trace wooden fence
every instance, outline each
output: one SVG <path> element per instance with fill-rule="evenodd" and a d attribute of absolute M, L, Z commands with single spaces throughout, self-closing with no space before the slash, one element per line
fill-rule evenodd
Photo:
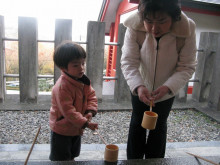
<path fill-rule="evenodd" d="M 54 69 L 54 75 L 48 76 L 38 75 L 37 70 L 37 65 L 38 53 L 37 55 L 38 42 L 51 42 L 55 43 L 55 47 L 63 41 L 66 40 L 72 40 L 72 20 L 65 19 L 57 19 L 55 23 L 55 39 L 52 41 L 40 41 L 37 37 L 37 22 L 36 18 L 18 17 L 18 39 L 13 39 L 5 38 L 4 29 L 4 17 L 0 15 L 0 102 L 4 102 L 6 94 L 5 79 L 7 77 L 19 77 L 20 87 L 20 102 L 36 103 L 42 95 L 38 95 L 38 78 L 52 78 L 56 81 L 60 75 L 60 71 L 56 66 Z M 91 79 L 92 85 L 96 91 L 97 96 L 99 100 L 102 100 L 102 96 L 103 80 L 107 79 L 111 79 L 115 80 L 114 99 L 115 102 L 122 102 L 130 100 L 130 94 L 129 89 L 120 69 L 121 47 L 122 49 L 126 29 L 123 25 L 119 25 L 118 39 L 118 43 L 105 43 L 105 23 L 101 22 L 89 21 L 87 28 L 87 38 L 86 42 L 77 42 L 80 44 L 86 44 L 87 60 L 86 74 Z M 202 102 L 207 101 L 209 105 L 220 111 L 220 42 L 220 33 L 204 32 L 201 34 L 198 52 L 198 65 L 196 71 L 194 80 L 189 80 L 194 82 L 192 97 L 195 101 Z M 19 75 L 9 75 L 5 74 L 4 65 L 5 67 L 4 46 L 4 42 L 9 40 L 17 40 L 19 43 Z M 105 45 L 113 45 L 118 46 L 117 51 L 116 73 L 116 77 L 103 77 L 104 49 Z M 176 97 L 176 101 L 185 102 L 187 101 L 187 95 L 188 83 L 179 93 Z"/>

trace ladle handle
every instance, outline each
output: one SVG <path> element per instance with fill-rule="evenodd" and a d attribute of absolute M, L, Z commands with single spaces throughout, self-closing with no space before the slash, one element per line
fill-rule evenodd
<path fill-rule="evenodd" d="M 201 159 L 210 163 L 214 165 L 218 165 L 218 164 L 212 161 L 197 155 L 187 152 L 186 153 L 195 157 Z"/>
<path fill-rule="evenodd" d="M 150 102 L 150 111 L 152 111 L 152 106 L 153 102 L 151 100 Z"/>
<path fill-rule="evenodd" d="M 35 143 L 39 134 L 41 127 L 42 126 L 40 126 L 36 135 L 35 136 L 34 140 L 31 147 L 25 162 L 24 165 L 27 165 L 27 163 L 31 154 L 32 151 Z"/>
<path fill-rule="evenodd" d="M 96 129 L 96 131 L 97 133 L 105 145 L 107 145 L 106 141 L 104 139 Z"/>

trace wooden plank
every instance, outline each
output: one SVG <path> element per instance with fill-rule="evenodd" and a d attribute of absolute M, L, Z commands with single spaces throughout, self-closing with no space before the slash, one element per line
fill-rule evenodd
<path fill-rule="evenodd" d="M 215 110 L 219 110 L 218 104 L 220 105 L 219 101 L 220 95 L 220 33 L 216 33 L 216 42 L 214 39 L 213 41 L 215 44 L 213 48 L 213 50 L 214 62 L 212 68 L 213 66 L 213 73 L 211 83 L 210 92 L 208 100 L 208 105 Z"/>
<path fill-rule="evenodd" d="M 104 53 L 105 33 L 105 22 L 101 22 L 89 21 L 87 27 L 87 45 L 86 50 L 87 54 L 86 67 L 86 75 L 90 78 L 91 82 L 92 85 L 96 92 L 96 95 L 101 102 L 102 98 L 103 78 L 103 73 Z"/>
<path fill-rule="evenodd" d="M 187 100 L 188 85 L 188 82 L 185 86 L 180 89 L 175 97 L 175 101 L 180 102 L 181 102 L 185 103 Z"/>
<path fill-rule="evenodd" d="M 217 111 L 220 111 L 220 95 L 219 95 L 217 107 Z"/>
<path fill-rule="evenodd" d="M 4 24 L 4 17 L 2 16 L 0 16 L 0 103 L 2 103 L 4 101 L 5 91 L 4 70 L 4 50 L 3 52 L 4 48 L 4 43 L 3 39 L 5 35 Z"/>
<path fill-rule="evenodd" d="M 214 53 L 216 42 L 212 42 L 217 40 L 216 35 L 215 33 L 211 32 L 202 32 L 200 37 L 199 50 L 203 50 L 205 51 L 198 52 L 197 61 L 198 59 L 198 64 L 196 68 L 195 75 L 195 79 L 197 79 L 200 81 L 194 84 L 192 96 L 193 98 L 194 99 L 199 102 L 203 102 L 207 101 L 209 96 L 211 85 L 212 78 L 213 72 L 213 68 L 215 57 Z"/>
<path fill-rule="evenodd" d="M 124 38 L 126 30 L 126 27 L 122 26 L 124 25 L 122 24 L 119 25 L 118 38 L 118 43 L 120 44 L 118 48 L 117 49 L 117 54 L 116 69 L 116 73 L 117 81 L 115 82 L 114 97 L 114 101 L 117 102 L 130 101 L 131 99 L 130 89 L 129 88 L 121 70 L 121 66 L 120 61 L 122 53 L 121 49 L 124 43 Z"/>
<path fill-rule="evenodd" d="M 73 41 L 72 40 L 72 20 L 68 19 L 56 19 L 55 24 L 55 48 L 64 41 L 67 40 Z M 54 84 L 60 76 L 61 74 L 60 69 L 56 66 L 54 64 Z"/>
<path fill-rule="evenodd" d="M 37 67 L 38 63 L 38 59 L 37 50 L 38 52 L 37 43 L 37 22 L 36 18 L 26 17 L 19 17 L 18 22 L 18 29 L 19 49 L 19 78 L 20 84 L 19 82 L 20 88 L 20 102 L 28 102 L 35 103 L 37 102 L 38 90 Z"/>

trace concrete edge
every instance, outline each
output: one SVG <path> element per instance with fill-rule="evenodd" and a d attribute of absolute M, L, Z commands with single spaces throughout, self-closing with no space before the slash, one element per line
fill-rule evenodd
<path fill-rule="evenodd" d="M 183 148 L 202 147 L 220 147 L 220 141 L 198 141 L 196 142 L 179 142 L 167 143 L 166 149 L 172 149 Z M 29 151 L 31 147 L 31 144 L 0 144 L 0 152 L 9 151 Z M 97 150 L 97 151 L 106 149 L 105 148 L 105 144 L 82 144 L 81 149 L 81 150 L 88 151 L 93 151 Z M 50 149 L 50 144 L 35 144 L 34 149 L 36 151 L 49 151 Z M 115 144 L 122 150 L 126 150 L 127 144 Z"/>

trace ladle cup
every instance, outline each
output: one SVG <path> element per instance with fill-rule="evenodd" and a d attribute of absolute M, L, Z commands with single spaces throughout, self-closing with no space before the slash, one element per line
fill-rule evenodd
<path fill-rule="evenodd" d="M 152 111 L 152 100 L 150 103 L 150 111 L 145 111 L 143 117 L 141 126 L 146 129 L 153 130 L 155 129 L 157 121 L 158 115 L 158 114 Z"/>
<path fill-rule="evenodd" d="M 119 147 L 117 145 L 111 144 L 107 144 L 105 140 L 104 139 L 96 129 L 96 133 L 95 131 L 94 134 L 98 134 L 101 139 L 105 145 L 105 147 L 104 160 L 107 162 L 117 162 L 118 158 Z"/>

